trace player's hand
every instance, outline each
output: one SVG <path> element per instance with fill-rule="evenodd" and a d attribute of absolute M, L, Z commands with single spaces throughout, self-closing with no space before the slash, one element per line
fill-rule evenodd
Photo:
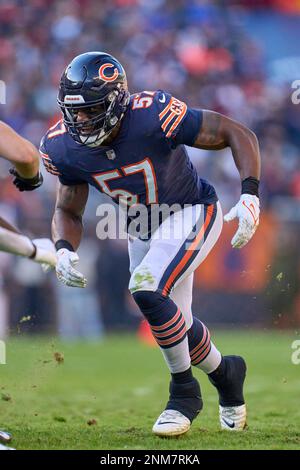
<path fill-rule="evenodd" d="M 13 180 L 13 184 L 17 187 L 19 191 L 30 191 L 34 190 L 38 188 L 42 185 L 43 181 L 43 177 L 41 173 L 39 172 L 35 177 L 31 178 L 24 178 L 20 176 L 15 168 L 12 168 L 8 171 L 16 178 Z"/>
<path fill-rule="evenodd" d="M 50 239 L 44 238 L 40 238 L 42 239 L 37 239 L 31 240 L 36 250 L 34 257 L 32 259 L 36 262 L 41 264 L 44 272 L 47 272 L 55 268 L 57 260 L 55 247 L 53 243 Z"/>
<path fill-rule="evenodd" d="M 238 229 L 231 241 L 232 248 L 242 248 L 247 244 L 254 234 L 259 224 L 259 220 L 260 208 L 259 201 L 258 197 L 253 195 L 247 194 L 242 194 L 237 204 L 224 216 L 224 220 L 228 222 L 236 218 L 240 219 Z"/>
<path fill-rule="evenodd" d="M 64 284 L 68 286 L 82 288 L 86 287 L 87 281 L 83 274 L 78 271 L 74 268 L 79 260 L 77 253 L 70 251 L 65 248 L 63 248 L 57 251 L 57 259 L 56 270 L 57 278 Z"/>

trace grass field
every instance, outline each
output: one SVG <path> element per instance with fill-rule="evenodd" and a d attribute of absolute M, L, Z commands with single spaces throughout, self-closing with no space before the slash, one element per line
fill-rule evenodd
<path fill-rule="evenodd" d="M 151 434 L 151 428 L 155 419 L 162 410 L 167 398 L 168 374 L 159 350 L 143 345 L 133 336 L 110 337 L 98 343 L 62 342 L 55 338 L 37 339 L 18 337 L 7 341 L 7 365 L 0 366 L 0 426 L 12 432 L 14 436 L 13 445 L 18 449 L 204 449 L 300 449 L 300 367 L 291 363 L 291 342 L 298 337 L 292 334 L 261 333 L 256 331 L 228 333 L 219 331 L 213 336 L 224 354 L 237 353 L 243 355 L 248 362 L 248 373 L 246 387 L 246 397 L 248 404 L 248 429 L 242 433 L 229 433 L 220 431 L 218 426 L 216 393 L 203 373 L 196 369 L 196 376 L 200 378 L 204 403 L 204 409 L 187 435 L 173 439 L 161 439 Z"/>

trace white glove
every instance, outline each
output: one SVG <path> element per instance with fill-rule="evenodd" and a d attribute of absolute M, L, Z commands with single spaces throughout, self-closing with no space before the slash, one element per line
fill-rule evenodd
<path fill-rule="evenodd" d="M 259 218 L 260 210 L 259 201 L 258 197 L 253 195 L 247 194 L 242 194 L 238 203 L 224 216 L 224 220 L 228 222 L 236 218 L 240 219 L 238 229 L 231 241 L 232 248 L 242 248 L 247 244 L 254 234 L 259 224 Z"/>
<path fill-rule="evenodd" d="M 74 252 L 70 251 L 65 248 L 62 248 L 56 252 L 57 258 L 56 270 L 57 278 L 64 284 L 68 286 L 82 288 L 86 287 L 87 281 L 83 274 L 73 268 L 75 267 L 79 260 L 79 256 Z"/>
<path fill-rule="evenodd" d="M 36 253 L 33 259 L 36 262 L 41 264 L 44 272 L 47 272 L 54 268 L 55 268 L 57 259 L 56 256 L 56 252 L 55 247 L 53 243 L 50 239 L 44 238 L 40 238 L 42 239 L 37 239 L 31 240 L 36 249 Z"/>

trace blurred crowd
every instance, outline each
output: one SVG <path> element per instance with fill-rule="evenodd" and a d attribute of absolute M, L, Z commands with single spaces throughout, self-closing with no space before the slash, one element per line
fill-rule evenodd
<path fill-rule="evenodd" d="M 85 51 L 102 50 L 115 55 L 126 68 L 130 91 L 165 89 L 191 106 L 212 109 L 226 114 L 241 121 L 257 133 L 261 147 L 263 162 L 262 201 L 265 210 L 274 210 L 274 201 L 288 200 L 290 207 L 300 201 L 300 105 L 294 105 L 291 100 L 291 83 L 274 80 L 267 64 L 265 44 L 248 31 L 244 24 L 253 7 L 271 12 L 290 8 L 294 2 L 275 1 L 137 0 L 29 0 L 12 0 L 0 3 L 0 79 L 6 83 L 6 105 L 0 105 L 0 118 L 37 145 L 45 131 L 60 117 L 56 102 L 57 88 L 62 71 L 74 56 Z M 103 199 L 92 190 L 85 219 L 86 235 L 81 251 L 81 257 L 91 280 L 89 288 L 78 300 L 75 294 L 71 296 L 58 286 L 51 275 L 45 278 L 26 261 L 1 255 L 0 264 L 3 279 L 2 300 L 12 323 L 17 324 L 23 317 L 32 316 L 39 329 L 52 327 L 67 335 L 100 334 L 103 328 L 127 328 L 138 323 L 139 316 L 126 291 L 128 262 L 125 242 L 100 242 L 95 237 L 95 208 Z M 48 235 L 55 196 L 55 177 L 47 174 L 42 189 L 31 194 L 19 195 L 12 186 L 5 162 L 0 161 L 0 212 L 28 232 L 38 236 Z M 190 155 L 200 174 L 212 181 L 226 209 L 239 195 L 238 175 L 229 152 L 207 152 L 189 149 Z M 81 318 L 89 312 L 89 321 L 71 321 L 65 312 L 78 309 L 76 318 Z M 89 305 L 83 309 L 79 305 Z"/>

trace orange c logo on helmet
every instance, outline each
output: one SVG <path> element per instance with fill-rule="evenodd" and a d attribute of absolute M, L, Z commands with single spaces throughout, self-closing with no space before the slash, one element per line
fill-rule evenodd
<path fill-rule="evenodd" d="M 99 69 L 99 78 L 100 78 L 105 81 L 110 82 L 116 80 L 119 74 L 119 72 L 117 68 L 115 66 L 113 76 L 109 77 L 106 75 L 105 74 L 105 70 L 108 68 L 114 67 L 114 65 L 111 63 L 104 63 Z"/>

